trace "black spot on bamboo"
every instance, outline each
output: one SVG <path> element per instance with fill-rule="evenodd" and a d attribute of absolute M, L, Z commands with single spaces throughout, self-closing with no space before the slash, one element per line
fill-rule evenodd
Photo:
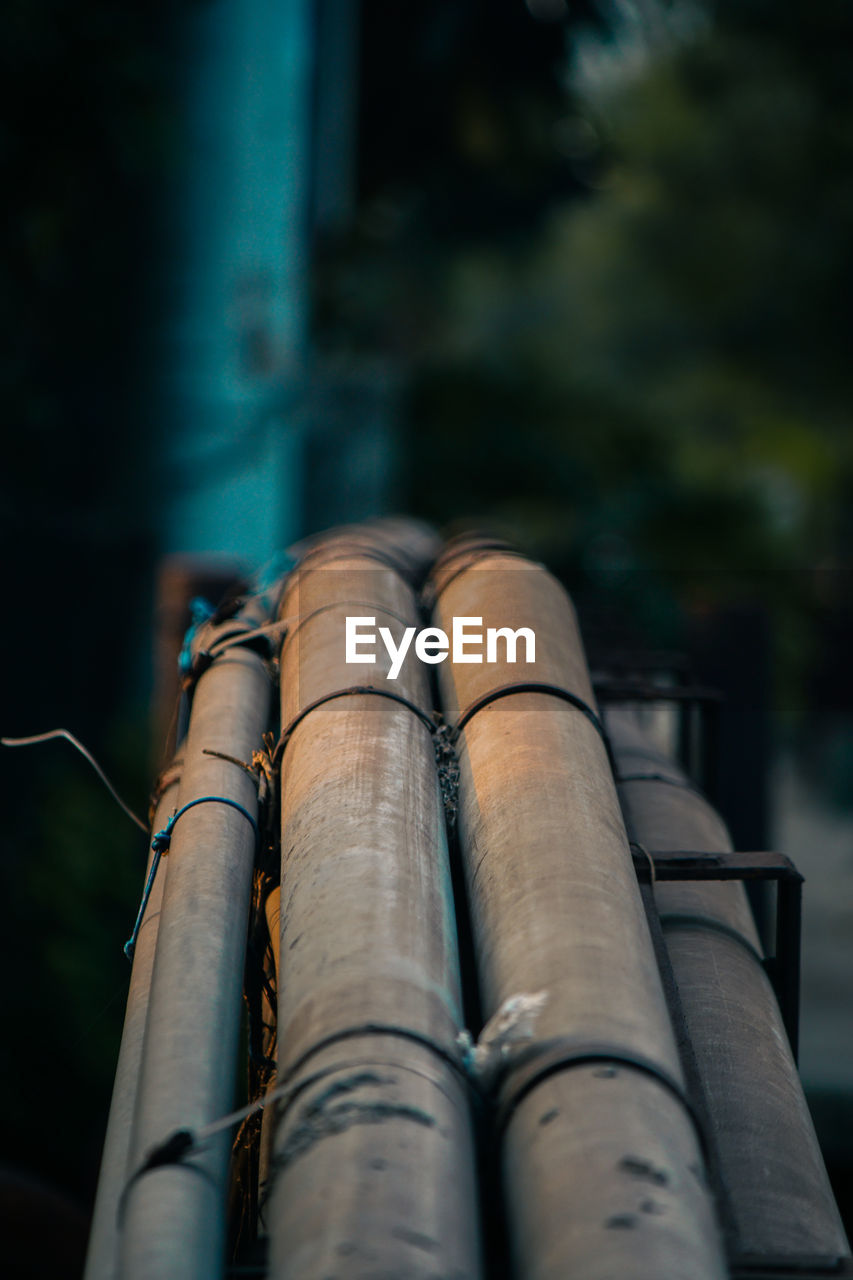
<path fill-rule="evenodd" d="M 657 1168 L 649 1161 L 635 1156 L 626 1156 L 619 1162 L 619 1168 L 630 1176 L 645 1180 L 659 1186 L 665 1186 L 669 1184 L 670 1178 L 668 1173 L 665 1169 Z"/>

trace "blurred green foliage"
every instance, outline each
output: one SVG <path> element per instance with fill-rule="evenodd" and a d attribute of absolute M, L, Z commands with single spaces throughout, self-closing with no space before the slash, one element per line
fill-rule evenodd
<path fill-rule="evenodd" d="M 9 910 L 5 921 L 3 1011 L 7 1026 L 13 1028 L 0 1053 L 0 1077 L 9 1100 L 3 1127 L 3 1159 L 69 1188 L 83 1201 L 93 1192 L 130 974 L 122 948 L 133 922 L 145 858 L 145 837 L 135 830 L 82 759 L 65 742 L 20 750 L 40 753 L 41 787 L 25 812 L 17 811 L 19 833 L 0 865 L 0 886 Z M 145 794 L 145 722 L 127 727 L 122 739 L 112 735 L 110 765 L 120 789 L 134 801 Z"/>
<path fill-rule="evenodd" d="M 853 378 L 848 350 L 853 289 L 853 76 L 853 10 L 832 0 L 812 4 L 724 3 L 688 37 L 649 44 L 640 62 L 611 58 L 616 73 L 596 84 L 569 78 L 560 112 L 549 115 L 551 141 L 586 194 L 550 203 L 536 226 L 463 242 L 442 241 L 424 221 L 414 188 L 388 193 L 380 229 L 368 220 L 350 256 L 320 277 L 321 316 L 330 340 L 391 350 L 411 372 L 411 480 L 417 509 L 436 520 L 466 516 L 505 529 L 564 573 L 618 586 L 623 601 L 658 618 L 656 640 L 672 641 L 670 599 L 696 610 L 733 597 L 756 596 L 768 602 L 777 624 L 782 694 L 792 709 L 803 700 L 803 677 L 814 645 L 812 576 L 848 557 L 853 534 L 848 510 L 853 478 L 853 434 L 848 429 Z"/>

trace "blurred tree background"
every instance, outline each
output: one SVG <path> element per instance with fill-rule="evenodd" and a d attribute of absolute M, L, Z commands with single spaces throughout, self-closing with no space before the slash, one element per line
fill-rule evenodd
<path fill-rule="evenodd" d="M 357 234 L 343 253 L 320 262 L 318 340 L 395 353 L 408 367 L 412 403 L 408 422 L 411 487 L 416 508 L 439 521 L 466 516 L 504 527 L 562 572 L 620 585 L 635 610 L 654 612 L 660 641 L 672 623 L 665 597 L 698 604 L 756 592 L 784 622 L 780 694 L 790 715 L 802 710 L 818 643 L 812 611 L 843 604 L 850 549 L 853 439 L 849 431 L 853 82 L 853 14 L 831 0 L 808 7 L 754 2 L 640 7 L 609 10 L 607 24 L 575 22 L 564 49 L 545 37 L 530 57 L 530 78 L 521 79 L 514 40 L 501 45 L 491 23 L 477 14 L 478 55 L 442 102 L 448 122 L 416 77 L 395 109 L 395 146 L 404 128 L 420 162 L 414 174 L 390 163 L 381 183 L 374 175 Z M 432 144 L 435 115 L 448 130 L 437 152 L 416 148 L 422 119 Z M 551 17 L 560 6 L 529 7 Z"/>
<path fill-rule="evenodd" d="M 152 489 L 145 411 L 145 325 L 151 299 L 147 282 L 157 250 L 155 211 L 170 155 L 173 107 L 168 42 L 170 5 L 16 0 L 3 10 L 1 142 L 6 195 L 0 297 L 2 324 L 3 465 L 0 469 L 0 523 L 5 571 L 1 734 L 18 737 L 66 724 L 98 756 L 136 809 L 144 812 L 148 782 L 146 640 L 150 632 L 157 498 Z M 77 1274 L 104 1130 L 128 976 L 116 962 L 137 897 L 143 848 L 85 763 L 62 742 L 0 755 L 4 813 L 0 844 L 2 1012 L 0 1079 L 5 1104 L 0 1132 L 0 1205 L 6 1274 Z"/>
<path fill-rule="evenodd" d="M 362 0 L 356 186 L 352 220 L 314 238 L 312 345 L 321 359 L 390 362 L 405 388 L 398 429 L 403 469 L 394 504 L 437 522 L 476 521 L 508 535 L 559 572 L 606 631 L 616 619 L 630 643 L 686 645 L 695 622 L 726 607 L 761 607 L 773 639 L 776 722 L 799 741 L 835 804 L 853 793 L 853 680 L 849 669 L 853 367 L 848 353 L 853 282 L 853 10 L 841 0 L 681 0 L 527 0 L 413 0 L 403 7 Z M 149 772 L 145 703 L 158 501 L 147 395 L 146 345 L 165 181 L 179 159 L 174 21 L 201 1 L 174 6 L 35 0 L 10 6 L 5 34 L 3 147 L 11 213 L 3 269 L 5 456 L 0 509 L 8 569 L 3 732 L 24 734 L 65 723 L 111 764 L 139 810 Z M 8 1110 L 0 1160 L 41 1173 L 87 1202 L 94 1182 L 126 986 L 120 947 L 134 912 L 141 852 L 79 762 L 59 746 L 3 755 L 4 782 L 10 784 L 0 882 L 7 905 L 4 1007 L 10 1026 L 1 1067 Z"/>

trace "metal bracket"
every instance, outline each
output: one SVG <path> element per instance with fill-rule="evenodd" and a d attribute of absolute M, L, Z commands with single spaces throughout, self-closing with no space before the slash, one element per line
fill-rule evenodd
<path fill-rule="evenodd" d="M 736 1256 L 731 1263 L 731 1280 L 830 1280 L 834 1278 L 845 1280 L 853 1276 L 853 1260 L 849 1256 L 827 1255 L 790 1255 L 782 1254 L 777 1256 L 751 1255 Z"/>
<path fill-rule="evenodd" d="M 650 681 L 628 679 L 613 677 L 597 677 L 593 682 L 597 699 L 601 702 L 644 702 L 669 701 L 681 703 L 718 704 L 723 700 L 719 691 L 710 687 L 690 684 L 674 685 L 660 685 Z"/>
<path fill-rule="evenodd" d="M 775 930 L 775 955 L 764 962 L 775 992 L 795 1061 L 798 1057 L 802 891 L 803 877 L 789 857 L 771 852 L 749 852 L 655 850 L 645 851 L 653 864 L 655 879 L 659 881 L 741 880 L 775 881 L 777 886 Z M 635 866 L 639 877 L 650 874 L 648 863 L 643 856 L 635 856 Z"/>
<path fill-rule="evenodd" d="M 719 749 L 719 719 L 723 698 L 719 691 L 710 687 L 687 683 L 661 685 L 646 679 L 626 679 L 622 677 L 604 675 L 593 679 L 593 686 L 598 703 L 616 702 L 637 703 L 671 702 L 680 705 L 679 752 L 680 761 L 689 777 L 700 785 L 704 793 L 714 805 L 719 801 L 718 757 Z M 694 708 L 698 708 L 700 716 L 700 744 L 698 748 L 692 729 Z"/>

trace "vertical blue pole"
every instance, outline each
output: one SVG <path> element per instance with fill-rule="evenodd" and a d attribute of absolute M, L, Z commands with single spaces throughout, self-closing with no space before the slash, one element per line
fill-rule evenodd
<path fill-rule="evenodd" d="M 157 389 L 163 505 L 159 521 L 162 551 L 221 552 L 257 564 L 299 532 L 301 463 L 300 392 L 306 379 L 310 137 L 313 64 L 312 0 L 210 0 L 195 7 L 184 31 L 181 89 L 185 106 L 176 151 L 168 256 L 161 309 L 165 321 L 157 363 L 161 376 Z"/>

